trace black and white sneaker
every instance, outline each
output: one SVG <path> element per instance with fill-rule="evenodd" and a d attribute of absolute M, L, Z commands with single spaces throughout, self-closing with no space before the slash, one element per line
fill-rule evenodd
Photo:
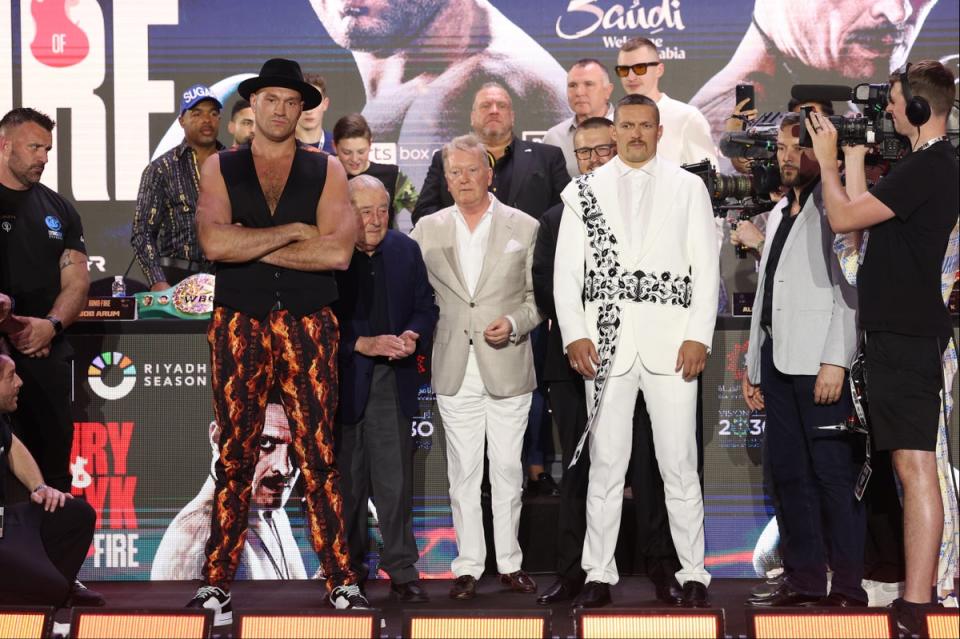
<path fill-rule="evenodd" d="M 211 586 L 201 586 L 194 597 L 185 607 L 189 608 L 210 609 L 214 611 L 214 626 L 223 626 L 232 624 L 232 614 L 231 595 L 219 587 Z"/>
<path fill-rule="evenodd" d="M 334 588 L 329 595 L 329 600 L 332 606 L 337 609 L 369 609 L 371 606 L 358 585 L 342 585 Z"/>

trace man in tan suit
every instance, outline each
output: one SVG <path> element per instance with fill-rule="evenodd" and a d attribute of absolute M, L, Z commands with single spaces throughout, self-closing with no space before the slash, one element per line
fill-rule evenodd
<path fill-rule="evenodd" d="M 486 551 L 480 501 L 484 443 L 488 450 L 496 556 L 501 583 L 518 592 L 536 592 L 536 583 L 520 569 L 522 556 L 517 537 L 520 513 L 522 480 L 521 451 L 535 378 L 529 333 L 542 319 L 534 300 L 531 267 L 538 222 L 523 212 L 504 205 L 487 191 L 493 177 L 486 150 L 475 135 L 457 137 L 442 149 L 443 171 L 455 204 L 421 219 L 411 235 L 420 246 L 440 312 L 434 340 L 432 381 L 442 419 L 447 445 L 450 494 L 459 555 L 450 566 L 456 578 L 449 596 L 463 600 L 475 597 L 476 583 L 484 571 Z"/>

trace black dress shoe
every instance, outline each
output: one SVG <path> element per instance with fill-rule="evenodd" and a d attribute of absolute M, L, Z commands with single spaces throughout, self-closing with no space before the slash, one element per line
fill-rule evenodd
<path fill-rule="evenodd" d="M 833 592 L 827 596 L 820 599 L 813 605 L 817 607 L 840 607 L 844 608 L 857 607 L 867 607 L 867 602 L 836 592 Z"/>
<path fill-rule="evenodd" d="M 598 608 L 611 604 L 610 585 L 602 582 L 591 581 L 585 583 L 579 594 L 575 599 L 572 605 L 573 609 L 584 608 Z"/>
<path fill-rule="evenodd" d="M 391 581 L 390 591 L 391 597 L 399 602 L 410 603 L 424 603 L 429 601 L 429 597 L 418 581 L 414 580 L 406 583 L 398 584 Z"/>
<path fill-rule="evenodd" d="M 88 588 L 78 580 L 75 580 L 71 587 L 68 606 L 97 607 L 105 606 L 106 602 L 102 594 L 94 590 Z"/>
<path fill-rule="evenodd" d="M 465 575 L 457 578 L 451 587 L 449 595 L 451 599 L 462 600 L 468 600 L 474 598 L 476 594 L 476 587 L 477 581 L 472 575 Z"/>
<path fill-rule="evenodd" d="M 551 475 L 545 472 L 538 474 L 537 480 L 528 479 L 525 493 L 531 497 L 557 497 L 560 493 L 559 487 Z"/>
<path fill-rule="evenodd" d="M 546 591 L 537 598 L 537 604 L 546 606 L 559 602 L 573 599 L 583 588 L 583 582 L 571 580 L 560 576 Z"/>
<path fill-rule="evenodd" d="M 527 593 L 525 594 L 535 593 L 537 589 L 536 583 L 528 574 L 521 570 L 512 573 L 499 575 L 499 580 L 502 585 L 507 587 L 514 592 Z"/>
<path fill-rule="evenodd" d="M 668 582 L 655 582 L 655 587 L 656 599 L 660 602 L 672 606 L 679 606 L 683 604 L 683 589 L 675 578 L 671 578 Z"/>
<path fill-rule="evenodd" d="M 693 581 L 688 581 L 683 584 L 682 595 L 682 606 L 686 608 L 706 608 L 710 606 L 708 597 L 707 586 L 699 582 Z"/>
<path fill-rule="evenodd" d="M 785 583 L 772 596 L 761 599 L 749 599 L 747 604 L 756 607 L 794 607 L 815 605 L 823 597 L 819 595 L 811 595 L 798 592 L 792 589 L 789 585 Z"/>

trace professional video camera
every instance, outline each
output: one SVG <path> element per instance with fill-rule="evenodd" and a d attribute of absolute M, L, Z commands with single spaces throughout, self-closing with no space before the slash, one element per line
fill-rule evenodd
<path fill-rule="evenodd" d="M 756 158 L 751 163 L 751 175 L 731 175 L 721 174 L 716 171 L 710 161 L 706 159 L 698 163 L 682 165 L 684 169 L 700 177 L 706 186 L 710 196 L 715 217 L 725 217 L 732 211 L 737 211 L 737 219 L 730 222 L 733 229 L 737 222 L 747 220 L 774 207 L 774 203 L 769 194 L 780 189 L 780 174 L 775 158 Z M 746 257 L 746 250 L 737 246 L 737 257 Z"/>
<path fill-rule="evenodd" d="M 880 158 L 891 161 L 900 158 L 909 146 L 907 139 L 895 131 L 892 118 L 885 110 L 889 101 L 890 84 L 872 84 L 864 83 L 852 88 L 839 85 L 795 85 L 791 90 L 792 97 L 802 102 L 813 101 L 838 101 L 849 102 L 861 106 L 861 112 L 852 117 L 838 116 L 827 116 L 838 132 L 838 146 L 849 145 L 875 145 Z M 801 146 L 809 147 L 813 144 L 805 126 L 800 128 L 799 141 Z M 805 121 L 810 109 L 805 108 L 801 110 Z"/>

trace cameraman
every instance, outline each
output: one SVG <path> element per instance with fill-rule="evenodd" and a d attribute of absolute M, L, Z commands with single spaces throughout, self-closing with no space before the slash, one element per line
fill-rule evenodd
<path fill-rule="evenodd" d="M 913 152 L 895 164 L 887 177 L 869 191 L 851 199 L 842 186 L 836 164 L 837 132 L 829 119 L 813 112 L 806 123 L 821 169 L 825 202 L 831 227 L 838 234 L 870 228 L 869 244 L 857 276 L 861 327 L 865 330 L 871 429 L 876 450 L 891 450 L 894 467 L 903 488 L 904 534 L 906 573 L 904 596 L 893 603 L 900 627 L 915 634 L 923 629 L 923 611 L 931 599 L 943 523 L 943 509 L 937 475 L 935 450 L 943 384 L 941 355 L 952 334 L 952 324 L 940 294 L 941 267 L 960 204 L 960 169 L 946 133 L 948 115 L 955 98 L 954 75 L 938 61 L 922 61 L 906 70 L 907 87 L 902 86 L 900 73 L 891 76 L 888 110 L 898 133 L 908 138 Z"/>
<path fill-rule="evenodd" d="M 747 373 L 742 382 L 744 399 L 751 410 L 766 410 L 764 468 L 771 493 L 776 497 L 785 579 L 776 591 L 749 599 L 753 606 L 823 606 L 866 607 L 868 598 L 861 585 L 863 571 L 864 509 L 853 495 L 858 468 L 854 438 L 832 427 L 844 423 L 853 410 L 845 376 L 856 350 L 855 293 L 844 277 L 831 250 L 833 235 L 823 214 L 819 167 L 810 150 L 799 146 L 801 115 L 789 114 L 781 120 L 777 141 L 777 156 L 783 185 L 790 190 L 771 213 L 766 243 L 760 242 L 761 263 L 747 356 Z M 731 233 L 732 241 L 756 246 L 758 231 L 748 222 Z M 835 574 L 827 596 L 827 557 Z"/>

